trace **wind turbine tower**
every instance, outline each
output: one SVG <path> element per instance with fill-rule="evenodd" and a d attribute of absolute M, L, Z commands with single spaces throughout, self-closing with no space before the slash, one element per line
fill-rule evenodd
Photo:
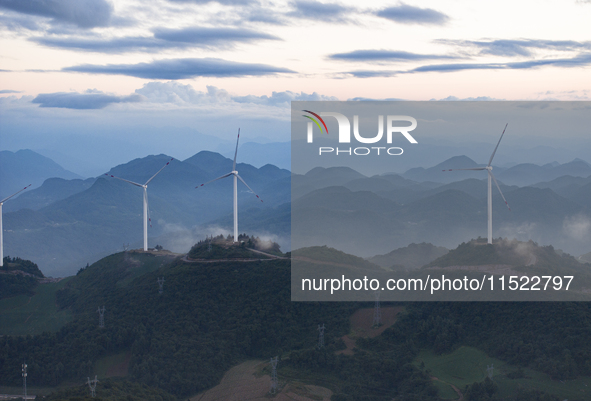
<path fill-rule="evenodd" d="M 139 187 L 143 188 L 143 218 L 144 240 L 144 245 L 143 250 L 146 251 L 148 250 L 148 220 L 151 227 L 151 219 L 149 216 L 148 198 L 147 191 L 147 187 L 150 182 L 166 167 L 167 167 L 174 158 L 171 158 L 164 166 L 149 179 L 148 179 L 144 185 L 131 181 L 106 173 L 105 175 L 118 179 Z"/>
<path fill-rule="evenodd" d="M 31 184 L 29 184 L 29 185 L 20 190 L 12 195 L 9 196 L 0 201 L 0 267 L 4 266 L 3 265 L 3 236 L 2 215 L 2 209 L 3 203 L 31 186 Z"/>
<path fill-rule="evenodd" d="M 198 188 L 215 181 L 231 176 L 233 176 L 233 209 L 234 231 L 234 243 L 238 242 L 238 214 L 237 191 L 237 180 L 239 180 L 262 202 L 264 202 L 260 198 L 248 185 L 245 181 L 241 178 L 236 170 L 236 165 L 237 153 L 239 140 L 240 128 L 238 131 L 237 143 L 233 162 L 233 166 L 232 171 L 224 175 L 200 185 L 195 188 Z"/>
<path fill-rule="evenodd" d="M 511 210 L 504 196 L 496 179 L 492 173 L 492 168 L 491 164 L 494 157 L 507 127 L 508 123 L 507 123 L 497 144 L 492 154 L 486 167 L 471 168 L 461 169 L 456 169 L 442 170 L 445 171 L 470 170 L 477 171 L 483 170 L 487 170 L 488 176 L 488 192 L 487 196 L 488 216 L 488 244 L 492 244 L 492 181 L 494 181 L 498 189 L 500 194 L 508 208 Z"/>

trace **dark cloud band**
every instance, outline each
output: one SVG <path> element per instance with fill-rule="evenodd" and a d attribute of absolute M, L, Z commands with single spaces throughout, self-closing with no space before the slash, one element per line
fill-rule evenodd
<path fill-rule="evenodd" d="M 25 14 L 51 18 L 57 22 L 73 24 L 81 28 L 90 28 L 108 25 L 113 11 L 113 6 L 107 0 L 36 0 L 32 1 L 28 0 L 0 0 L 0 8 L 8 9 L 14 11 Z"/>
<path fill-rule="evenodd" d="M 563 67 L 563 68 L 584 66 L 591 65 L 591 53 L 583 53 L 571 58 L 544 59 L 536 60 L 529 60 L 521 62 L 480 63 L 459 63 L 441 64 L 425 65 L 409 70 L 401 70 L 397 71 L 389 70 L 364 70 L 350 71 L 345 74 L 360 78 L 390 77 L 402 74 L 407 74 L 427 72 L 452 72 L 468 70 L 494 70 L 529 69 L 547 66 Z"/>
<path fill-rule="evenodd" d="M 114 75 L 123 75 L 149 79 L 167 79 L 171 80 L 201 77 L 233 77 L 274 75 L 278 73 L 294 73 L 294 71 L 284 68 L 261 64 L 242 63 L 213 58 L 183 58 L 181 59 L 171 59 L 159 60 L 148 63 L 107 65 L 82 65 L 63 68 L 62 71 Z"/>
<path fill-rule="evenodd" d="M 101 109 L 113 103 L 133 103 L 141 101 L 141 96 L 136 94 L 128 96 L 118 96 L 101 93 L 82 93 L 72 92 L 68 93 L 62 92 L 54 93 L 40 94 L 31 101 L 40 105 L 40 107 L 50 107 L 76 109 Z"/>
<path fill-rule="evenodd" d="M 569 40 L 561 40 L 521 39 L 514 40 L 510 39 L 486 40 L 475 41 L 459 40 L 447 40 L 444 39 L 435 41 L 438 43 L 467 47 L 479 48 L 480 54 L 511 57 L 516 56 L 524 56 L 528 57 L 532 55 L 531 49 L 541 50 L 564 51 L 580 51 L 591 50 L 591 41 L 581 42 Z"/>
<path fill-rule="evenodd" d="M 154 29 L 154 37 L 129 37 L 109 39 L 104 39 L 99 37 L 83 38 L 69 37 L 65 38 L 55 37 L 38 37 L 31 40 L 42 45 L 50 47 L 106 53 L 121 53 L 131 51 L 152 51 L 156 49 L 183 49 L 193 47 L 206 47 L 227 48 L 237 43 L 248 43 L 260 40 L 281 40 L 278 37 L 249 29 L 237 28 L 186 28 L 184 29 Z"/>
<path fill-rule="evenodd" d="M 449 17 L 445 14 L 430 8 L 421 8 L 403 4 L 400 5 L 383 9 L 377 12 L 376 15 L 399 23 L 410 24 L 437 25 L 443 25 L 448 22 Z"/>
<path fill-rule="evenodd" d="M 330 59 L 348 61 L 414 61 L 440 59 L 453 59 L 458 57 L 445 55 L 420 54 L 403 51 L 377 50 L 356 50 L 350 52 L 333 54 L 327 57 Z"/>
<path fill-rule="evenodd" d="M 292 4 L 295 9 L 286 15 L 297 18 L 314 20 L 324 22 L 347 22 L 347 15 L 355 11 L 353 8 L 347 7 L 334 3 L 323 3 L 311 0 L 299 0 L 292 3 Z"/>

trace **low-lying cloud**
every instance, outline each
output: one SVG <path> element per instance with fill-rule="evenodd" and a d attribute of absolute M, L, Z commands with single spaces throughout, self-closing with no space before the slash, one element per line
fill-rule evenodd
<path fill-rule="evenodd" d="M 569 217 L 564 220 L 563 225 L 563 233 L 570 239 L 576 241 L 589 241 L 589 238 L 591 238 L 591 220 L 588 215 L 580 214 L 578 215 Z"/>
<path fill-rule="evenodd" d="M 141 88 L 136 90 L 135 93 L 145 97 L 147 101 L 162 103 L 187 104 L 211 104 L 223 102 L 245 103 L 270 106 L 290 107 L 290 102 L 294 101 L 315 100 L 313 101 L 328 100 L 338 101 L 337 97 L 326 96 L 315 93 L 309 94 L 302 92 L 298 93 L 289 91 L 273 92 L 271 96 L 264 95 L 260 96 L 251 95 L 241 96 L 232 95 L 224 89 L 218 88 L 214 86 L 207 86 L 207 92 L 196 91 L 191 85 L 186 85 L 173 81 L 167 82 L 150 82 L 146 84 Z"/>

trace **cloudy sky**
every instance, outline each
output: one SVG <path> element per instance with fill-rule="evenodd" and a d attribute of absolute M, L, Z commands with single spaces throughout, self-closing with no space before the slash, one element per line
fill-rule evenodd
<path fill-rule="evenodd" d="M 402 99 L 588 100 L 591 96 L 591 40 L 588 25 L 591 20 L 591 0 L 484 1 L 452 0 L 404 2 L 390 1 L 318 1 L 214 0 L 0 0 L 0 149 L 15 150 L 25 147 L 57 151 L 52 141 L 83 135 L 94 138 L 111 138 L 133 146 L 142 140 L 142 134 L 158 135 L 171 130 L 192 130 L 229 141 L 239 124 L 254 139 L 261 141 L 289 141 L 289 101 L 294 100 Z M 142 147 L 138 152 L 158 152 L 156 148 Z M 189 152 L 185 143 L 177 152 Z"/>

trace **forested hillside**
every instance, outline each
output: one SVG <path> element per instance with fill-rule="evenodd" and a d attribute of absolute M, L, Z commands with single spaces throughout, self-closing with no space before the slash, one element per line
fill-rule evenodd
<path fill-rule="evenodd" d="M 284 259 L 238 262 L 185 263 L 182 259 L 145 253 L 125 252 L 112 255 L 80 271 L 56 294 L 59 306 L 72 311 L 75 319 L 56 332 L 32 336 L 0 336 L 0 385 L 19 386 L 22 379 L 18 367 L 25 358 L 29 366 L 28 382 L 44 386 L 83 382 L 95 373 L 96 361 L 109 355 L 130 353 L 127 381 L 154 386 L 178 397 L 186 397 L 217 385 L 228 368 L 250 359 L 266 360 L 279 355 L 279 381 L 298 380 L 331 388 L 334 400 L 439 400 L 438 390 L 427 372 L 415 363 L 420 350 L 429 350 L 437 355 L 448 353 L 462 346 L 471 346 L 512 365 L 547 373 L 555 380 L 569 380 L 591 375 L 591 306 L 585 303 L 408 303 L 394 325 L 375 338 L 357 338 L 356 352 L 351 355 L 337 355 L 345 346 L 341 337 L 350 332 L 349 317 L 361 307 L 372 307 L 367 303 L 305 303 L 290 301 L 290 261 Z M 550 395 L 539 398 L 535 389 L 526 389 L 516 398 L 501 398 L 494 387 L 478 384 L 465 388 L 466 400 L 555 400 Z M 75 389 L 54 394 L 50 400 L 73 399 L 84 391 Z M 317 349 L 319 324 L 325 324 L 325 348 Z M 116 399 L 120 385 L 113 381 L 112 389 L 103 393 L 106 399 Z M 98 327 L 98 306 L 105 307 L 104 328 Z M 164 278 L 163 293 L 159 295 L 157 278 Z M 158 393 L 142 387 L 151 396 Z"/>
<path fill-rule="evenodd" d="M 3 258 L 3 265 L 0 269 L 0 299 L 7 298 L 22 294 L 32 295 L 34 289 L 38 284 L 38 278 L 43 278 L 44 276 L 36 264 L 28 260 L 24 260 L 18 257 L 12 258 L 8 256 Z"/>
<path fill-rule="evenodd" d="M 102 356 L 128 349 L 133 353 L 129 370 L 131 379 L 157 386 L 178 395 L 186 395 L 214 386 L 231 365 L 249 358 L 266 358 L 292 350 L 314 346 L 316 339 L 316 326 L 323 321 L 330 329 L 328 336 L 345 335 L 348 329 L 347 318 L 356 306 L 349 304 L 315 304 L 291 303 L 289 289 L 289 259 L 239 264 L 232 263 L 186 264 L 179 260 L 171 262 L 145 254 L 119 253 L 103 259 L 80 272 L 58 296 L 60 307 L 72 309 L 76 319 L 54 334 L 45 333 L 34 337 L 0 337 L 0 348 L 6 351 L 0 362 L 1 384 L 18 385 L 22 378 L 11 366 L 25 358 L 29 361 L 29 381 L 41 385 L 55 385 L 66 379 L 81 380 L 91 374 L 94 362 Z M 130 275 L 149 264 L 160 265 L 157 270 L 146 273 L 129 282 Z M 105 327 L 99 329 L 97 307 L 105 305 Z M 165 277 L 163 295 L 158 293 L 157 277 Z"/>

